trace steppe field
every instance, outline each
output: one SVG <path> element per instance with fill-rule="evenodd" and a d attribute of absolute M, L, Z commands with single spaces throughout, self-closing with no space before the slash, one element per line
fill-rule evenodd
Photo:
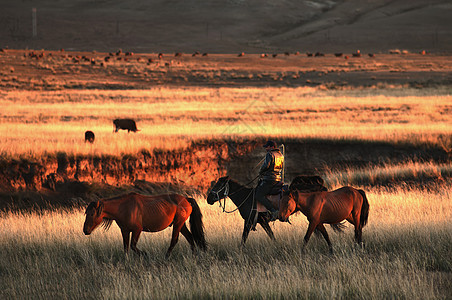
<path fill-rule="evenodd" d="M 183 0 L 40 0 L 0 1 L 0 299 L 452 299 L 452 5 L 450 0 L 311 0 Z M 271 241 L 261 226 L 251 232 L 244 248 L 240 243 L 244 222 L 238 212 L 226 213 L 217 204 L 209 205 L 206 200 L 211 182 L 225 175 L 251 187 L 265 152 L 261 145 L 268 139 L 276 140 L 285 153 L 285 183 L 289 183 L 298 175 L 320 175 L 329 191 L 346 185 L 364 190 L 370 203 L 369 220 L 363 231 L 364 248 L 354 243 L 354 228 L 350 223 L 342 234 L 326 226 L 335 251 L 331 254 L 323 238 L 313 234 L 304 252 L 301 245 L 309 222 L 300 212 L 290 217 L 291 224 L 276 221 L 270 224 L 277 241 Z M 164 258 L 171 239 L 172 227 L 156 233 L 142 233 L 137 245 L 146 255 L 124 254 L 120 229 L 115 222 L 107 232 L 101 226 L 90 235 L 83 234 L 85 210 L 90 202 L 134 192 L 149 195 L 176 193 L 195 198 L 203 215 L 208 250 L 193 253 L 183 235 L 168 260 Z M 130 118 L 136 121 L 138 132 L 114 131 L 113 119 Z M 88 129 L 96 135 L 93 144 L 84 140 Z M 236 208 L 230 199 L 224 201 L 227 212 Z"/>
<path fill-rule="evenodd" d="M 452 292 L 452 165 L 452 118 L 451 61 L 449 55 L 413 53 L 364 55 L 347 59 L 327 53 L 323 58 L 297 54 L 263 57 L 259 54 L 221 54 L 199 55 L 166 53 L 159 59 L 157 54 L 19 50 L 5 49 L 0 55 L 0 103 L 1 198 L 0 231 L 0 298 L 5 299 L 45 298 L 110 299 L 231 299 L 450 299 Z M 277 221 L 271 225 L 277 241 L 270 241 L 261 227 L 251 233 L 245 248 L 239 247 L 243 221 L 237 212 L 226 215 L 217 205 L 206 204 L 206 194 L 210 181 L 227 174 L 245 184 L 257 175 L 257 167 L 264 154 L 261 145 L 268 137 L 286 145 L 286 183 L 299 174 L 319 174 L 331 190 L 347 184 L 365 190 L 370 203 L 369 223 L 363 230 L 364 250 L 354 244 L 351 224 L 341 235 L 329 230 L 335 252 L 331 255 L 323 238 L 313 236 L 305 252 L 300 251 L 308 222 L 301 213 L 291 217 L 291 225 Z M 138 245 L 147 255 L 123 254 L 120 231 L 115 223 L 108 232 L 98 228 L 90 237 L 83 234 L 84 210 L 91 200 L 123 194 L 131 191 L 152 194 L 175 192 L 195 197 L 201 208 L 208 246 L 208 251 L 193 254 L 183 236 L 169 259 L 163 258 L 171 237 L 171 228 L 155 233 L 142 233 Z M 139 132 L 113 131 L 114 118 L 134 118 Z M 92 130 L 96 136 L 93 144 L 84 141 L 85 130 Z M 231 201 L 226 201 L 227 210 L 235 209 Z"/>

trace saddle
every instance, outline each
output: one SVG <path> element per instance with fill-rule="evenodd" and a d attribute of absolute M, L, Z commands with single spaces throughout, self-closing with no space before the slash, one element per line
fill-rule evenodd
<path fill-rule="evenodd" d="M 288 185 L 283 183 L 284 182 L 278 182 L 278 183 L 274 185 L 271 191 L 267 194 L 267 198 L 272 204 L 275 208 L 279 209 L 280 205 L 280 200 L 281 202 L 283 192 L 287 192 L 289 190 L 289 186 Z M 257 211 L 260 212 L 266 212 L 267 210 L 264 205 L 259 202 L 257 202 Z"/>
<path fill-rule="evenodd" d="M 283 183 L 284 182 L 279 182 L 275 184 L 272 189 L 268 194 L 269 195 L 278 195 L 282 193 L 284 191 L 288 191 L 288 185 Z"/>

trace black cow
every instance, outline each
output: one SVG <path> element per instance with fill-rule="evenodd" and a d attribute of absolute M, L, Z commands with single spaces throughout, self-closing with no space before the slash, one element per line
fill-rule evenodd
<path fill-rule="evenodd" d="M 136 122 L 132 119 L 116 119 L 112 121 L 115 127 L 114 130 L 114 132 L 119 132 L 117 131 L 121 129 L 129 131 L 128 132 L 132 131 L 133 132 L 140 131 L 137 129 Z"/>
<path fill-rule="evenodd" d="M 95 139 L 95 136 L 93 132 L 91 131 L 86 131 L 85 134 L 85 143 L 88 142 L 93 143 Z"/>

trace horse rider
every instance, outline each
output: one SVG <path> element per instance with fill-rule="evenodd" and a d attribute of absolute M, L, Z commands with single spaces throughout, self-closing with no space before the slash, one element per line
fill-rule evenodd
<path fill-rule="evenodd" d="M 277 220 L 278 218 L 279 211 L 273 207 L 270 201 L 266 197 L 270 192 L 274 186 L 282 182 L 282 174 L 284 162 L 284 157 L 280 150 L 277 146 L 276 142 L 269 140 L 263 147 L 266 149 L 267 153 L 264 161 L 259 172 L 260 178 L 257 188 L 256 186 L 255 196 L 258 201 L 265 206 L 267 210 L 271 213 L 271 221 Z"/>

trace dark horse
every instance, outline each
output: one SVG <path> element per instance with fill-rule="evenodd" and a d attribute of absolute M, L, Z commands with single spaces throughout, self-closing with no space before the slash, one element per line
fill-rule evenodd
<path fill-rule="evenodd" d="M 236 206 L 241 216 L 244 220 L 244 226 L 241 243 L 244 246 L 248 237 L 249 233 L 255 222 L 261 225 L 271 240 L 275 240 L 274 234 L 269 224 L 270 216 L 265 212 L 257 212 L 256 208 L 253 209 L 255 199 L 254 196 L 254 188 L 250 188 L 242 185 L 226 176 L 218 179 L 217 183 L 213 182 L 213 186 L 210 190 L 207 197 L 207 202 L 211 205 L 220 200 L 229 197 Z M 257 214 L 257 221 L 256 218 L 256 212 Z"/>
<path fill-rule="evenodd" d="M 254 188 L 250 188 L 242 185 L 236 181 L 231 179 L 227 176 L 218 179 L 218 182 L 212 182 L 212 186 L 207 197 L 207 202 L 211 205 L 218 201 L 221 203 L 220 200 L 229 197 L 236 206 L 241 216 L 244 220 L 244 226 L 241 243 L 245 245 L 247 239 L 250 231 L 256 223 L 260 224 L 271 240 L 275 240 L 274 234 L 269 224 L 271 218 L 267 212 L 257 208 L 257 203 L 255 203 Z M 325 188 L 318 184 L 314 186 L 313 182 L 310 191 L 317 190 L 322 190 Z M 310 180 L 313 178 L 318 178 L 318 176 L 298 176 L 303 179 L 296 182 L 297 183 L 307 178 Z M 276 202 L 280 202 L 277 199 Z"/>
<path fill-rule="evenodd" d="M 309 224 L 304 240 L 303 249 L 306 245 L 314 230 L 318 230 L 323 236 L 328 244 L 331 252 L 333 251 L 332 245 L 326 230 L 323 224 L 337 224 L 344 220 L 348 221 L 355 226 L 355 239 L 358 244 L 362 246 L 362 229 L 367 223 L 369 211 L 369 204 L 366 196 L 363 190 L 358 190 L 352 187 L 346 186 L 330 192 L 325 191 L 319 192 L 306 192 L 295 189 L 290 190 L 288 194 L 284 195 L 280 209 L 280 218 L 284 220 L 296 211 L 300 211 L 307 217 Z"/>
<path fill-rule="evenodd" d="M 84 223 L 83 232 L 88 236 L 101 222 L 107 231 L 114 220 L 120 227 L 123 239 L 124 251 L 128 253 L 130 238 L 130 233 L 132 233 L 131 244 L 131 249 L 139 254 L 143 253 L 136 246 L 140 235 L 142 231 L 149 232 L 157 232 L 173 225 L 172 239 L 169 247 L 166 253 L 167 258 L 176 244 L 180 233 L 187 239 L 193 251 L 196 245 L 205 251 L 207 245 L 205 240 L 202 219 L 202 214 L 199 207 L 194 199 L 175 194 L 171 194 L 152 196 L 143 195 L 135 193 L 130 194 L 90 203 L 86 210 L 86 218 Z M 190 216 L 190 231 L 187 227 L 185 223 Z"/>

